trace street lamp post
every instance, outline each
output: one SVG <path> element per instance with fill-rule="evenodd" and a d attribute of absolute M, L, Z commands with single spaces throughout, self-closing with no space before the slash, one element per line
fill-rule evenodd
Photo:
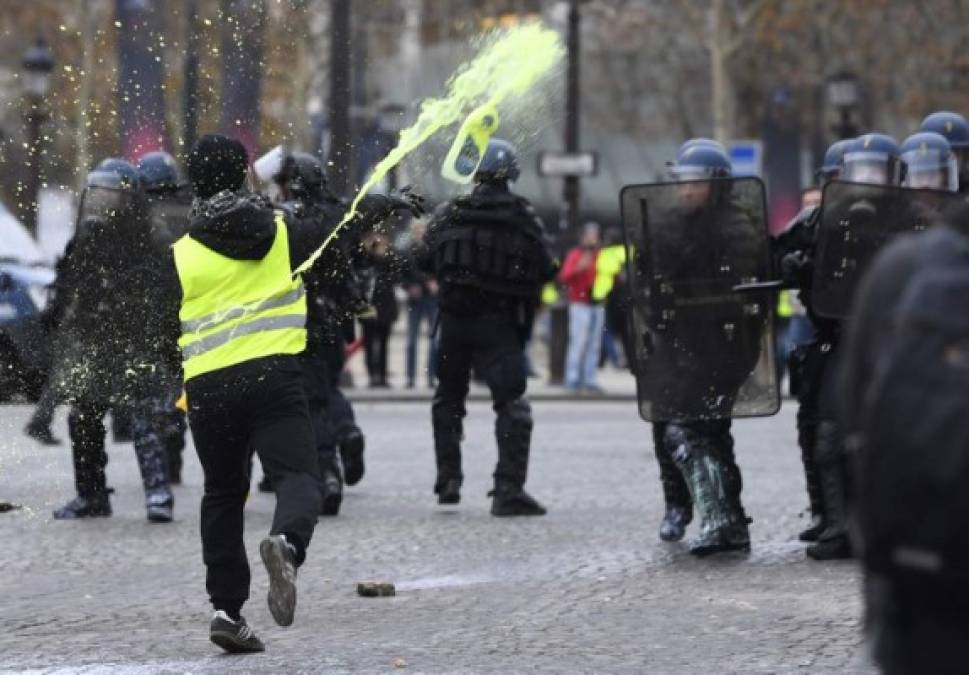
<path fill-rule="evenodd" d="M 46 100 L 50 85 L 50 76 L 54 66 L 54 62 L 52 53 L 43 37 L 38 36 L 34 44 L 25 53 L 22 59 L 22 71 L 21 75 L 25 102 L 24 117 L 27 133 L 27 181 L 21 196 L 21 204 L 26 198 L 26 205 L 23 211 L 24 224 L 32 236 L 37 237 L 37 219 L 39 192 L 41 177 L 42 144 L 41 129 L 43 124 L 49 117 L 46 107 Z"/>
<path fill-rule="evenodd" d="M 581 18 L 580 5 L 584 0 L 569 0 L 568 6 L 566 43 L 567 57 L 564 139 L 565 153 L 576 154 L 580 147 L 580 108 L 581 83 L 580 79 L 581 31 Z M 549 384 L 560 385 L 565 381 L 568 334 L 568 318 L 567 305 L 562 300 L 550 308 L 549 359 Z M 563 210 L 559 235 L 565 231 L 566 236 L 572 236 L 578 231 L 580 203 L 580 184 L 578 175 L 569 175 L 564 178 L 563 189 Z"/>
<path fill-rule="evenodd" d="M 827 94 L 828 102 L 839 112 L 839 121 L 832 127 L 838 139 L 849 139 L 858 136 L 858 129 L 852 119 L 852 112 L 857 107 L 860 97 L 858 79 L 852 72 L 840 72 L 827 79 Z"/>

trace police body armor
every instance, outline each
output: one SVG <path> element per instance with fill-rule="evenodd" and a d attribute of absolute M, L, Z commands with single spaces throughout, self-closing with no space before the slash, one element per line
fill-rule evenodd
<path fill-rule="evenodd" d="M 430 237 L 436 275 L 443 288 L 441 303 L 448 310 L 447 286 L 471 287 L 491 296 L 504 297 L 514 301 L 536 301 L 542 285 L 550 275 L 550 261 L 541 224 L 535 217 L 527 201 L 508 192 L 481 193 L 477 192 L 450 202 L 438 216 L 440 225 Z"/>

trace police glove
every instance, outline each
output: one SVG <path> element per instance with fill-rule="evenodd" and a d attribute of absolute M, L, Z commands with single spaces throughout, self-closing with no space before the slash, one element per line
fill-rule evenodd
<path fill-rule="evenodd" d="M 393 191 L 388 197 L 394 211 L 403 210 L 407 210 L 411 212 L 414 217 L 420 217 L 426 214 L 427 210 L 424 197 L 413 191 L 412 186 L 409 185 L 402 188 L 398 191 Z"/>
<path fill-rule="evenodd" d="M 797 250 L 784 255 L 781 260 L 781 276 L 786 285 L 797 287 L 802 287 L 810 285 L 814 270 L 813 261 L 803 250 Z"/>

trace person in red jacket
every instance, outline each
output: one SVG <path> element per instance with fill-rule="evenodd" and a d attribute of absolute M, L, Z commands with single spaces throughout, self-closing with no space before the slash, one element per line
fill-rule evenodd
<path fill-rule="evenodd" d="M 566 372 L 566 384 L 569 389 L 590 393 L 600 393 L 596 379 L 604 322 L 604 307 L 592 300 L 592 290 L 596 275 L 596 265 L 601 243 L 599 224 L 591 222 L 584 225 L 578 246 L 568 253 L 559 276 L 559 281 L 566 287 L 569 303 L 569 330 Z"/>

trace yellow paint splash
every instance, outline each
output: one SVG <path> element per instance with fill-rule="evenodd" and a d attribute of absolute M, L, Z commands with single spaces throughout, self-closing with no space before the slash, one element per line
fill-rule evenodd
<path fill-rule="evenodd" d="M 401 132 L 397 146 L 376 165 L 370 177 L 355 196 L 348 211 L 316 252 L 297 269 L 296 274 L 307 271 L 356 214 L 358 205 L 367 192 L 380 182 L 389 171 L 437 132 L 455 124 L 481 108 L 500 109 L 501 103 L 511 96 L 518 97 L 526 94 L 562 60 L 564 49 L 557 33 L 536 23 L 530 23 L 489 34 L 477 56 L 457 69 L 448 81 L 444 98 L 429 98 L 422 102 L 418 118 L 414 124 Z"/>

